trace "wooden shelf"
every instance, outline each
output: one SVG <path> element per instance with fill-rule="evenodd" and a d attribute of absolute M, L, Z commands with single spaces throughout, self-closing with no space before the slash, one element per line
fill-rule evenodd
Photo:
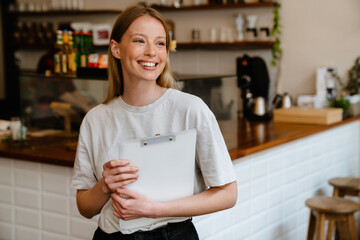
<path fill-rule="evenodd" d="M 222 43 L 222 42 L 213 43 L 209 42 L 191 43 L 177 43 L 177 50 L 192 50 L 196 49 L 213 50 L 229 50 L 250 49 L 270 49 L 273 47 L 274 41 L 243 41 L 241 42 L 234 42 L 230 43 L 226 42 Z"/>
<path fill-rule="evenodd" d="M 50 44 L 42 45 L 23 45 L 25 44 L 20 45 L 12 44 L 13 45 L 9 45 L 16 50 L 27 51 L 47 51 L 53 47 L 55 47 L 54 46 Z M 93 49 L 96 51 L 107 51 L 108 47 L 108 45 L 93 45 Z"/>
<path fill-rule="evenodd" d="M 275 6 L 275 2 L 261 2 L 257 3 L 247 3 L 227 4 L 210 4 L 200 5 L 182 6 L 178 8 L 171 6 L 165 6 L 153 5 L 152 7 L 158 10 L 163 12 L 168 11 L 183 11 L 204 10 L 211 10 L 224 9 L 245 8 L 250 8 L 269 7 L 273 7 Z"/>
<path fill-rule="evenodd" d="M 90 69 L 80 69 L 78 70 L 79 74 L 77 75 L 70 76 L 62 75 L 54 75 L 46 76 L 43 74 L 39 74 L 37 73 L 33 70 L 21 70 L 20 74 L 20 78 L 26 78 L 47 79 L 66 79 L 87 80 L 97 80 L 106 81 L 108 80 L 107 73 L 107 69 L 88 68 Z"/>
<path fill-rule="evenodd" d="M 53 46 L 49 44 L 45 45 L 17 45 L 13 44 L 10 46 L 16 50 L 27 51 L 47 51 L 53 47 Z"/>
<path fill-rule="evenodd" d="M 194 5 L 182 6 L 178 8 L 171 6 L 167 6 L 153 5 L 152 7 L 158 10 L 163 12 L 168 11 L 182 11 L 205 10 L 227 9 L 242 8 L 252 8 L 267 7 L 271 7 L 275 6 L 275 2 L 261 2 L 259 3 L 248 3 L 226 4 L 216 4 Z M 102 10 L 80 10 L 76 11 L 66 10 L 57 10 L 59 11 L 52 10 L 44 12 L 27 11 L 21 12 L 12 12 L 18 16 L 28 16 L 32 17 L 37 16 L 45 16 L 68 15 L 79 15 L 102 14 L 120 14 L 121 10 L 106 9 Z"/>
<path fill-rule="evenodd" d="M 46 76 L 43 74 L 36 73 L 34 70 L 28 69 L 24 69 L 20 71 L 20 77 L 25 78 L 48 79 L 65 79 L 88 80 L 103 80 L 108 81 L 107 73 L 107 69 L 79 69 L 78 72 L 80 75 L 67 76 L 63 75 L 54 75 Z M 205 74 L 182 74 L 177 72 L 173 72 L 174 78 L 178 81 L 187 81 L 203 79 L 210 80 L 218 80 L 219 78 L 230 77 L 236 77 L 232 74 L 223 75 Z"/>
<path fill-rule="evenodd" d="M 28 16 L 31 17 L 48 16 L 71 15 L 81 15 L 106 14 L 120 14 L 121 12 L 121 10 L 82 10 L 77 11 L 59 10 L 60 11 L 56 11 L 36 12 L 28 12 L 30 11 L 22 12 L 13 12 L 18 16 L 24 17 Z"/>
<path fill-rule="evenodd" d="M 195 49 L 202 50 L 200 49 L 207 50 L 230 50 L 253 49 L 270 49 L 273 47 L 274 41 L 243 41 L 241 42 L 214 42 L 216 43 L 208 42 L 193 43 L 191 42 L 177 43 L 177 51 L 188 50 L 197 50 Z M 36 45 L 38 46 L 25 46 L 27 45 L 17 46 L 14 45 L 12 46 L 18 50 L 33 51 L 40 51 L 47 50 L 51 47 L 50 45 L 42 46 Z M 106 44 L 105 46 L 93 46 L 98 51 L 105 51 L 109 48 Z"/>

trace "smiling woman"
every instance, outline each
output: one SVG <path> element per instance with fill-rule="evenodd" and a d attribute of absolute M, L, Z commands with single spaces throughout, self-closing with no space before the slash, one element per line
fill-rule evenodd
<path fill-rule="evenodd" d="M 175 81 L 171 73 L 169 64 L 168 64 L 167 60 L 170 44 L 170 37 L 166 22 L 158 12 L 151 8 L 137 7 L 135 8 L 129 7 L 121 14 L 114 24 L 110 39 L 109 56 L 109 65 L 108 69 L 109 83 L 108 95 L 104 103 L 108 103 L 113 98 L 123 94 L 124 85 L 123 68 L 122 64 L 126 64 L 122 61 L 118 61 L 121 53 L 120 50 L 120 45 L 125 46 L 127 45 L 128 41 L 135 41 L 132 43 L 145 47 L 149 47 L 145 50 L 155 51 L 149 43 L 154 44 L 154 42 L 146 42 L 147 37 L 157 38 L 151 40 L 160 40 L 155 44 L 162 50 L 165 55 L 166 60 L 160 75 L 156 79 L 158 85 L 167 88 L 173 88 L 175 85 Z M 140 20 L 146 24 L 145 32 L 140 32 L 142 31 L 137 24 L 133 24 Z M 146 19 L 152 19 L 148 24 Z M 127 50 L 123 50 L 123 56 Z M 153 23 L 155 28 L 152 27 Z"/>
<path fill-rule="evenodd" d="M 148 86 L 154 86 L 161 89 L 161 86 L 145 81 L 155 81 L 163 71 L 167 60 L 166 33 L 162 22 L 148 15 L 143 15 L 145 16 L 138 17 L 129 27 L 122 37 L 120 42 L 116 42 L 115 40 L 111 40 L 110 45 L 112 56 L 120 60 L 122 69 L 124 88 L 123 100 L 132 105 L 139 106 L 146 105 L 146 103 L 129 102 L 127 91 L 128 90 L 136 89 L 138 87 L 148 89 Z M 159 93 L 154 95 L 159 98 Z M 162 96 L 163 91 L 160 91 Z M 141 91 L 146 89 L 140 89 Z"/>
<path fill-rule="evenodd" d="M 95 107 L 87 113 L 81 125 L 72 183 L 72 187 L 77 189 L 77 203 L 80 213 L 87 218 L 100 214 L 97 230 L 94 235 L 94 239 L 185 239 L 190 240 L 199 238 L 190 217 L 224 210 L 235 205 L 237 197 L 237 187 L 235 174 L 231 160 L 214 114 L 200 98 L 174 89 L 175 81 L 171 74 L 168 61 L 170 43 L 168 30 L 164 20 L 155 9 L 135 5 L 128 8 L 119 16 L 113 27 L 109 50 L 109 66 L 108 70 L 109 82 L 108 96 L 104 103 Z M 196 180 L 194 184 L 194 195 L 165 202 L 157 202 L 140 193 L 131 191 L 125 187 L 136 181 L 141 174 L 142 170 L 131 164 L 131 159 L 122 159 L 120 155 L 114 160 L 108 153 L 129 141 L 184 131 L 192 131 L 196 129 L 196 150 L 194 164 L 196 168 Z M 121 224 L 120 220 L 132 220 L 146 217 L 156 219 L 150 224 L 131 228 Z M 150 172 L 156 173 L 160 169 L 152 169 L 149 164 Z M 163 186 L 154 186 L 160 192 Z M 145 161 L 147 156 L 143 156 Z"/>

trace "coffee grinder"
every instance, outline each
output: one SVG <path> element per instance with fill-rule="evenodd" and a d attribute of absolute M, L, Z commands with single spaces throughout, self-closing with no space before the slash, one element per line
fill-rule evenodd
<path fill-rule="evenodd" d="M 266 105 L 268 101 L 269 82 L 270 82 L 268 71 L 265 62 L 262 58 L 258 57 L 250 57 L 245 54 L 245 55 L 236 59 L 237 71 L 237 81 L 238 86 L 241 90 L 242 107 L 243 117 L 252 120 L 267 120 L 271 118 L 271 114 L 266 110 Z M 265 103 L 261 105 L 265 108 L 261 111 L 258 109 L 254 109 L 255 103 L 261 102 L 260 101 Z"/>

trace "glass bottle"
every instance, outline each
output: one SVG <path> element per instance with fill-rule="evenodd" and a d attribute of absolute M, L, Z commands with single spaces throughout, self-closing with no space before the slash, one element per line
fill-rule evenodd
<path fill-rule="evenodd" d="M 76 72 L 76 64 L 75 60 L 76 54 L 74 51 L 73 44 L 73 33 L 72 31 L 68 31 L 69 49 L 69 50 L 67 54 L 68 58 L 68 69 L 69 75 L 74 75 Z"/>
<path fill-rule="evenodd" d="M 68 32 L 65 28 L 63 31 L 63 52 L 61 60 L 62 72 L 65 75 L 67 75 L 69 71 L 68 66 L 68 55 L 70 54 L 69 43 Z"/>
<path fill-rule="evenodd" d="M 34 23 L 27 23 L 28 25 L 28 32 L 29 30 L 28 36 L 26 40 L 26 45 L 31 46 L 37 45 L 36 44 L 36 34 L 37 36 L 36 31 L 37 31 L 36 27 L 36 23 L 32 22 Z"/>
<path fill-rule="evenodd" d="M 39 24 L 36 24 L 36 39 L 35 37 L 36 41 L 35 40 L 36 44 L 36 45 L 41 46 L 45 46 L 46 41 L 44 33 L 46 32 L 44 30 L 41 23 L 37 23 Z"/>
<path fill-rule="evenodd" d="M 91 30 L 88 34 L 87 46 L 88 52 L 88 68 L 98 68 L 99 62 L 99 54 L 96 53 L 93 47 L 93 34 Z"/>
<path fill-rule="evenodd" d="M 17 23 L 13 32 L 13 38 L 15 46 L 19 47 L 20 46 L 23 44 L 23 41 L 21 32 L 23 27 L 23 22 L 19 22 L 21 21 L 17 22 Z"/>
<path fill-rule="evenodd" d="M 73 53 L 75 54 L 74 61 L 75 72 L 76 72 L 78 67 L 80 67 L 80 52 L 79 50 L 80 46 L 80 42 L 79 33 L 76 31 L 74 31 L 73 34 Z"/>
<path fill-rule="evenodd" d="M 47 44 L 52 44 L 55 40 L 56 42 L 56 37 L 55 35 L 53 23 L 49 22 L 43 22 L 43 24 L 45 31 L 45 35 Z"/>
<path fill-rule="evenodd" d="M 86 33 L 82 31 L 80 31 L 80 67 L 82 68 L 86 68 L 87 66 L 87 60 L 86 43 Z"/>
<path fill-rule="evenodd" d="M 63 46 L 63 41 L 62 37 L 63 33 L 61 30 L 57 30 L 57 34 L 55 47 L 54 62 L 54 73 L 59 75 L 62 74 L 62 64 Z"/>

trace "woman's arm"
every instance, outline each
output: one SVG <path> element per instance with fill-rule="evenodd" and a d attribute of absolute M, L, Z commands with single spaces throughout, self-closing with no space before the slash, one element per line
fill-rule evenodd
<path fill-rule="evenodd" d="M 128 166 L 129 162 L 128 160 L 113 160 L 104 164 L 103 167 L 104 170 L 102 174 L 103 176 L 97 183 L 94 187 L 88 190 L 78 190 L 76 198 L 77 200 L 77 204 L 80 214 L 87 218 L 91 218 L 99 213 L 110 197 L 112 192 L 115 192 L 117 189 L 122 187 L 137 180 L 138 175 L 137 173 L 137 168 L 133 166 Z"/>
<path fill-rule="evenodd" d="M 117 193 L 112 193 L 111 196 L 113 200 L 114 215 L 124 220 L 128 220 L 143 217 L 155 218 L 166 217 L 188 217 L 206 214 L 222 210 L 233 207 L 235 205 L 237 198 L 237 184 L 236 181 L 222 186 L 209 188 L 209 189 L 195 195 L 181 199 L 167 202 L 155 202 L 148 199 L 142 195 L 123 188 L 117 190 Z M 130 199 L 123 198 L 118 194 L 127 195 Z"/>
<path fill-rule="evenodd" d="M 77 193 L 76 197 L 78 209 L 81 215 L 87 218 L 91 218 L 99 213 L 110 197 L 111 191 L 107 188 L 103 178 L 101 178 L 96 185 L 92 188 L 88 190 L 78 190 Z"/>
<path fill-rule="evenodd" d="M 236 181 L 225 185 L 217 187 L 212 187 L 207 190 L 193 196 L 179 200 L 172 201 L 167 203 L 161 203 L 157 210 L 158 214 L 159 215 L 155 217 L 173 216 L 177 217 L 186 216 L 196 216 L 210 213 L 218 211 L 227 209 L 232 207 L 236 204 L 237 196 L 237 185 Z"/>

